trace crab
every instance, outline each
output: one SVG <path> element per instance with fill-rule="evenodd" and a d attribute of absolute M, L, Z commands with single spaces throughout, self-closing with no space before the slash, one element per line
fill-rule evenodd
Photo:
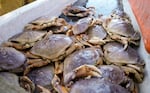
<path fill-rule="evenodd" d="M 87 18 L 83 18 L 77 21 L 72 28 L 72 33 L 75 35 L 77 35 L 85 32 L 85 30 L 86 32 L 88 28 L 93 25 L 94 21 L 93 23 L 93 18 L 91 17 L 85 17 Z"/>
<path fill-rule="evenodd" d="M 129 45 L 128 47 L 125 51 L 124 48 L 122 44 L 117 42 L 110 42 L 103 46 L 104 54 L 105 62 L 108 64 L 113 64 L 121 66 L 121 68 L 125 71 L 128 76 L 132 78 L 137 82 L 142 82 L 143 80 L 143 73 L 144 63 L 139 56 L 136 50 L 132 48 Z"/>
<path fill-rule="evenodd" d="M 128 14 L 123 11 L 124 10 L 116 9 L 111 13 L 110 17 L 117 19 L 123 19 L 124 21 L 131 22 L 131 21 L 128 15 L 126 15 Z"/>
<path fill-rule="evenodd" d="M 35 84 L 26 76 L 21 76 L 19 79 L 19 83 L 21 87 L 25 89 L 28 93 L 34 93 L 35 89 Z"/>
<path fill-rule="evenodd" d="M 27 54 L 26 52 L 26 54 L 29 59 L 27 63 L 28 65 L 25 72 L 23 73 L 26 74 L 32 69 L 30 68 L 37 67 L 41 67 L 48 64 L 52 62 L 55 62 L 61 60 L 68 55 L 74 51 L 74 50 L 82 48 L 82 45 L 79 43 L 74 42 L 70 37 L 63 34 L 53 34 L 49 32 L 45 37 L 45 38 L 36 43 L 31 49 Z"/>
<path fill-rule="evenodd" d="M 13 86 L 18 86 L 19 88 L 19 81 L 18 83 L 19 79 L 19 78 L 16 74 L 8 72 L 0 72 L 0 77 L 6 79 L 8 83 L 9 81 L 10 83 L 10 85 Z"/>
<path fill-rule="evenodd" d="M 82 6 L 69 5 L 63 10 L 63 14 L 66 16 L 76 17 L 81 18 L 86 17 L 92 15 L 94 15 L 94 9 L 96 8 L 92 7 L 86 8 Z"/>
<path fill-rule="evenodd" d="M 106 18 L 105 22 L 103 18 L 102 20 L 104 21 L 103 24 L 104 27 L 109 35 L 112 39 L 124 44 L 124 49 L 126 49 L 129 43 L 133 44 L 137 46 L 139 45 L 140 36 L 139 32 L 135 31 L 132 25 L 129 21 L 125 21 L 124 19 L 116 18 Z"/>
<path fill-rule="evenodd" d="M 130 93 L 129 91 L 122 87 L 116 84 L 114 84 L 105 80 L 98 78 L 89 78 L 91 79 L 86 79 L 80 80 L 76 82 L 72 85 L 69 93 Z"/>
<path fill-rule="evenodd" d="M 65 19 L 61 18 L 54 18 L 50 19 L 46 18 L 40 18 L 32 22 L 27 25 L 26 25 L 25 29 L 30 30 L 42 30 L 46 31 L 44 30 L 48 31 L 52 31 L 54 33 L 66 33 L 71 27 L 71 25 L 66 22 Z"/>
<path fill-rule="evenodd" d="M 32 47 L 35 43 L 36 42 L 42 39 L 46 34 L 46 32 L 37 31 L 33 31 L 32 30 L 28 31 L 24 31 L 12 37 L 6 42 L 3 43 L 3 46 L 6 46 L 13 47 L 20 50 L 24 50 Z"/>
<path fill-rule="evenodd" d="M 54 76 L 54 67 L 51 65 L 49 65 L 47 66 L 35 69 L 29 72 L 27 75 L 29 78 L 30 80 L 31 78 L 31 82 L 32 80 L 34 84 L 39 85 L 46 88 L 50 90 L 52 90 L 52 87 L 51 82 Z"/>
<path fill-rule="evenodd" d="M 1 58 L 0 65 L 0 71 L 4 71 L 5 70 L 9 71 L 16 70 L 19 68 L 23 68 L 21 67 L 25 64 L 23 63 L 26 63 L 27 59 L 25 55 L 19 51 L 14 48 L 8 47 L 0 47 L 0 60 Z"/>
<path fill-rule="evenodd" d="M 96 45 L 104 45 L 105 43 L 113 41 L 110 37 L 105 30 L 102 25 L 94 25 L 90 27 L 85 33 L 78 36 L 77 37 L 78 40 L 86 45 L 91 45 L 89 44 Z"/>
<path fill-rule="evenodd" d="M 65 58 L 64 63 L 64 74 L 63 72 L 64 84 L 67 85 L 68 83 L 68 86 L 70 82 L 77 78 L 84 77 L 93 76 L 100 77 L 100 73 L 101 73 L 98 68 L 95 67 L 95 65 L 99 65 L 103 64 L 103 57 L 102 57 L 103 55 L 102 50 L 98 48 L 84 48 L 86 49 L 82 49 L 78 51 L 76 51 L 67 57 Z"/>
<path fill-rule="evenodd" d="M 106 80 L 113 83 L 113 84 L 117 84 L 120 85 L 133 93 L 138 93 L 138 89 L 137 86 L 132 79 L 131 79 L 127 76 L 126 75 L 123 69 L 117 66 L 113 65 L 101 65 L 97 67 L 99 68 L 101 72 L 101 76 Z"/>
<path fill-rule="evenodd" d="M 0 78 L 0 84 L 1 88 L 0 89 L 1 93 L 29 93 L 27 92 L 23 89 L 23 88 L 19 86 L 18 78 L 19 77 L 14 74 L 6 72 L 1 72 L 0 75 L 1 73 Z"/>

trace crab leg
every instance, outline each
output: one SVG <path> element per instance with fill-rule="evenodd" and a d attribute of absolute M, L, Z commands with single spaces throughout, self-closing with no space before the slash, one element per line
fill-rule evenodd
<path fill-rule="evenodd" d="M 26 67 L 26 68 L 24 72 L 24 75 L 28 74 L 32 68 L 37 67 L 41 67 L 46 65 L 50 63 L 52 61 L 45 60 L 47 61 L 41 60 L 43 61 L 32 62 L 34 63 L 30 62 L 28 63 L 33 63 Z"/>
<path fill-rule="evenodd" d="M 35 86 L 33 82 L 26 76 L 22 76 L 21 78 L 20 76 L 20 82 L 21 88 L 22 86 L 25 90 L 26 88 L 26 91 L 30 92 L 28 93 L 33 93 L 35 89 Z"/>
<path fill-rule="evenodd" d="M 60 84 L 60 80 L 58 76 L 56 75 L 55 75 L 52 81 L 52 84 L 55 90 L 59 93 L 69 93 L 66 87 L 65 87 L 61 85 Z"/>
<path fill-rule="evenodd" d="M 140 82 L 139 83 L 143 81 L 143 75 L 144 74 L 140 73 L 133 68 L 124 66 L 121 66 L 121 67 L 125 72 L 128 76 L 130 73 L 134 74 L 134 78 L 138 81 L 136 82 Z"/>
<path fill-rule="evenodd" d="M 101 77 L 101 72 L 97 67 L 93 65 L 89 65 L 85 64 L 86 65 L 83 65 L 75 69 L 71 72 L 65 75 L 64 82 L 65 84 L 70 83 L 68 82 L 76 78 L 85 77 L 92 76 L 97 77 Z"/>

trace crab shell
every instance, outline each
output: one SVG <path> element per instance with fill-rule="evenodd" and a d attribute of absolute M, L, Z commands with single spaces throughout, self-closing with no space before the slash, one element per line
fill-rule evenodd
<path fill-rule="evenodd" d="M 16 69 L 20 67 L 26 62 L 26 58 L 24 54 L 13 48 L 9 47 L 0 47 L 0 60 L 1 58 L 0 65 L 0 70 L 11 70 Z"/>
<path fill-rule="evenodd" d="M 138 45 L 138 41 L 140 40 L 140 34 L 136 31 L 134 29 L 130 22 L 127 22 L 121 19 L 111 19 L 106 26 L 107 26 L 106 29 L 111 38 L 121 42 L 124 43 L 129 42 L 130 43 L 134 43 L 132 44 Z"/>
<path fill-rule="evenodd" d="M 83 33 L 89 28 L 92 23 L 93 19 L 90 17 L 85 17 L 87 18 L 83 18 L 77 21 L 76 25 L 75 23 L 74 25 L 72 31 L 73 29 L 73 34 L 75 35 Z"/>
<path fill-rule="evenodd" d="M 79 17 L 80 18 L 90 16 L 88 15 L 93 14 L 93 9 L 95 8 L 86 8 L 82 6 L 78 6 L 71 5 L 67 6 L 63 11 L 63 14 L 66 16 L 75 17 Z"/>
<path fill-rule="evenodd" d="M 30 30 L 43 30 L 41 31 L 45 30 L 43 31 L 48 30 L 48 31 L 51 30 L 53 31 L 54 29 L 54 33 L 57 32 L 55 33 L 60 33 L 56 31 L 59 30 L 63 32 L 64 32 L 72 27 L 64 20 L 66 19 L 60 18 L 54 18 L 50 19 L 46 18 L 40 18 L 32 22 L 27 25 L 26 25 L 25 29 Z"/>
<path fill-rule="evenodd" d="M 63 72 L 64 82 L 65 84 L 70 83 L 68 82 L 76 78 L 77 77 L 81 77 L 83 76 L 79 76 L 81 75 L 85 75 L 86 77 L 86 73 L 84 73 L 84 69 L 85 70 L 89 69 L 89 73 L 92 68 L 94 72 L 95 69 L 97 68 L 92 66 L 95 66 L 93 65 L 101 64 L 103 63 L 101 51 L 100 49 L 92 48 L 84 48 L 86 49 L 82 49 L 78 51 L 76 51 L 67 57 L 65 58 L 64 63 L 64 74 Z M 72 77 L 78 73 L 79 71 L 79 74 L 81 70 L 81 73 L 83 72 L 83 74 L 81 74 L 78 76 L 77 76 L 73 78 L 70 77 Z M 71 73 L 76 72 L 73 74 Z"/>
<path fill-rule="evenodd" d="M 51 60 L 59 58 L 61 56 L 65 56 L 65 53 L 68 47 L 69 48 L 72 44 L 73 42 L 71 38 L 63 34 L 50 34 L 48 35 L 43 39 L 36 43 L 32 48 L 30 52 L 34 55 L 44 58 Z"/>
<path fill-rule="evenodd" d="M 131 22 L 131 21 L 129 17 L 124 11 L 119 9 L 116 9 L 112 12 L 111 17 L 117 19 L 122 19 L 126 21 Z"/>
<path fill-rule="evenodd" d="M 124 79 L 125 76 L 124 71 L 120 68 L 118 66 L 112 65 L 102 65 L 98 67 L 102 73 L 102 77 L 111 82 L 115 84 L 120 84 L 124 81 L 125 77 Z"/>
<path fill-rule="evenodd" d="M 8 42 L 5 42 L 4 45 L 13 47 L 17 49 L 22 49 L 20 50 L 25 49 L 32 47 L 34 44 L 34 43 L 41 39 L 45 36 L 46 32 L 37 31 L 33 31 L 31 30 L 29 31 L 25 31 L 14 36 L 9 39 Z"/>
<path fill-rule="evenodd" d="M 16 74 L 8 72 L 0 72 L 0 77 L 1 77 L 5 79 L 9 82 L 10 82 L 10 85 L 13 86 L 18 86 L 19 88 L 19 78 Z"/>
<path fill-rule="evenodd" d="M 47 66 L 39 68 L 38 68 L 31 71 L 26 75 L 31 79 L 31 82 L 32 80 L 34 84 L 42 86 L 49 89 L 53 89 L 52 88 L 51 82 L 54 76 L 54 67 L 52 66 Z"/>
<path fill-rule="evenodd" d="M 92 44 L 101 44 L 105 43 L 105 40 L 107 36 L 107 33 L 103 27 L 104 26 L 99 25 L 95 25 L 91 27 L 87 30 L 88 40 L 88 42 Z"/>
<path fill-rule="evenodd" d="M 107 61 L 111 63 L 122 64 L 130 64 L 143 65 L 143 63 L 141 63 L 141 60 L 136 50 L 134 49 L 129 46 L 128 47 L 125 51 L 124 48 L 122 44 L 121 43 L 113 42 L 109 42 L 111 43 L 106 43 L 108 44 L 104 45 L 103 50 L 104 48 L 104 56 L 106 60 Z"/>
<path fill-rule="evenodd" d="M 18 80 L 18 76 L 17 76 L 14 74 L 6 72 L 1 72 L 0 75 L 0 84 L 1 88 L 0 89 L 1 93 L 29 93 L 25 91 L 19 84 Z"/>
<path fill-rule="evenodd" d="M 124 88 L 116 84 L 111 83 L 107 81 L 103 80 L 99 78 L 92 78 L 90 79 L 80 80 L 73 84 L 73 86 L 71 88 L 70 93 L 131 93 L 128 91 Z"/>

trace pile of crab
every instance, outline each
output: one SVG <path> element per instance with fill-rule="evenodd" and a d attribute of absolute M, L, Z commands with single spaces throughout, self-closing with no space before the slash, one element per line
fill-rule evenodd
<path fill-rule="evenodd" d="M 64 16 L 74 17 L 78 18 L 77 22 L 70 24 L 65 19 L 61 18 L 53 18 L 51 19 L 43 17 L 33 21 L 26 26 L 23 32 L 16 35 L 12 37 L 6 42 L 4 42 L 0 48 L 0 71 L 4 72 L 14 73 L 19 76 L 19 82 L 20 86 L 24 88 L 27 92 L 32 93 L 139 93 L 138 84 L 142 82 L 144 77 L 144 63 L 141 59 L 135 48 L 139 45 L 140 35 L 139 33 L 135 31 L 127 14 L 122 11 L 117 10 L 108 16 L 99 16 L 99 18 L 94 17 L 93 8 L 88 8 L 76 6 L 67 6 L 63 11 Z"/>

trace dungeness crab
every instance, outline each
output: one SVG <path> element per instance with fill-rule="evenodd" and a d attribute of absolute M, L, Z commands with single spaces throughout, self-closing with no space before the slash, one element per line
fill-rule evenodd
<path fill-rule="evenodd" d="M 92 15 L 94 15 L 94 11 L 92 11 L 96 8 L 92 7 L 86 8 L 82 6 L 68 5 L 70 6 L 68 6 L 63 10 L 63 14 L 66 16 L 69 16 L 81 18 L 86 17 Z"/>
<path fill-rule="evenodd" d="M 16 69 L 16 70 L 20 68 L 21 66 L 21 69 L 23 65 L 26 61 L 27 60 L 25 55 L 17 50 L 13 48 L 9 47 L 0 47 L 0 71 L 7 70 L 7 71 L 11 71 Z"/>
<path fill-rule="evenodd" d="M 45 38 L 36 43 L 27 54 L 28 58 L 32 58 L 33 59 L 29 59 L 28 64 L 29 65 L 26 70 L 25 73 L 26 75 L 30 70 L 31 68 L 35 67 L 39 67 L 49 64 L 47 63 L 51 63 L 53 60 L 53 62 L 56 61 L 54 62 L 61 60 L 68 55 L 74 51 L 75 49 L 80 48 L 81 48 L 82 45 L 78 43 L 76 43 L 69 37 L 63 34 L 53 34 L 49 32 Z"/>
<path fill-rule="evenodd" d="M 131 76 L 131 78 L 132 78 L 138 82 L 142 82 L 143 78 L 143 71 L 144 63 L 140 58 L 136 50 L 132 48 L 129 45 L 128 47 L 125 51 L 124 48 L 122 44 L 121 43 L 113 42 L 109 42 L 111 43 L 107 43 L 106 46 L 105 44 L 103 48 L 104 52 L 104 57 L 107 64 L 113 64 L 121 66 L 128 76 L 132 75 Z"/>
<path fill-rule="evenodd" d="M 102 59 L 103 54 L 101 50 L 102 49 L 94 48 L 84 48 L 86 49 L 82 49 L 78 51 L 76 51 L 67 57 L 66 58 L 64 61 L 64 71 L 63 75 L 64 79 L 64 83 L 67 84 L 71 81 L 75 79 L 75 78 L 84 77 L 92 76 L 96 76 L 100 77 L 100 73 L 99 69 L 94 66 L 95 65 L 99 65 L 103 64 L 103 57 Z"/>
<path fill-rule="evenodd" d="M 122 87 L 116 84 L 114 84 L 112 83 L 99 78 L 92 78 L 90 79 L 80 80 L 76 82 L 72 86 L 69 93 L 130 93 L 129 91 Z"/>
<path fill-rule="evenodd" d="M 17 49 L 22 50 L 27 49 L 31 47 L 38 41 L 42 39 L 46 34 L 46 32 L 38 31 L 34 31 L 31 30 L 27 31 L 23 31 L 23 32 L 16 35 L 12 37 L 6 42 L 3 43 L 3 46 L 7 46 L 16 48 Z"/>
<path fill-rule="evenodd" d="M 25 29 L 30 30 L 44 30 L 45 32 L 45 30 L 49 31 L 53 31 L 53 33 L 66 33 L 71 27 L 71 25 L 66 22 L 65 19 L 61 18 L 54 18 L 50 19 L 46 18 L 40 18 L 38 19 L 34 21 L 33 21 L 26 26 Z"/>

